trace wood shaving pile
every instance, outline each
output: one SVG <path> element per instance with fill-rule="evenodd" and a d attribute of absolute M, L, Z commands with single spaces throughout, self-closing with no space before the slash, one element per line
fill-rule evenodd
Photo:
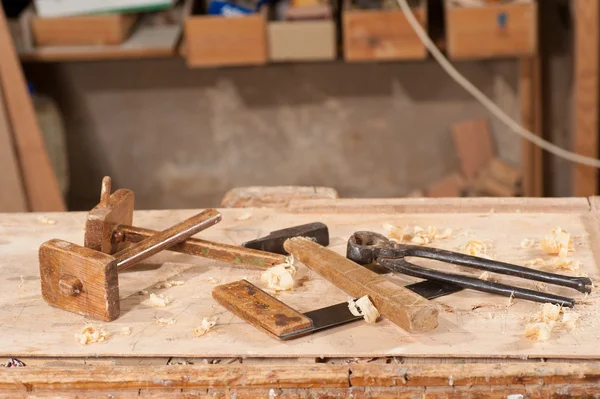
<path fill-rule="evenodd" d="M 577 321 L 580 315 L 575 312 L 566 310 L 557 305 L 546 303 L 540 308 L 542 309 L 531 318 L 531 323 L 528 323 L 525 327 L 525 337 L 532 340 L 542 341 L 547 340 L 550 338 L 552 330 L 558 325 L 570 330 L 575 329 Z M 560 316 L 562 312 L 562 319 Z"/>
<path fill-rule="evenodd" d="M 124 327 L 121 329 L 121 333 L 124 335 L 131 335 L 131 328 L 129 327 Z"/>
<path fill-rule="evenodd" d="M 477 240 L 470 241 L 461 248 L 465 254 L 479 257 L 487 259 L 494 259 L 487 251 L 489 247 L 484 242 Z"/>
<path fill-rule="evenodd" d="M 55 225 L 56 223 L 56 221 L 52 219 L 50 219 L 46 216 L 39 216 L 38 219 L 38 221 L 44 224 L 51 225 Z"/>
<path fill-rule="evenodd" d="M 185 284 L 185 281 L 166 280 L 166 281 L 161 282 L 156 284 L 155 287 L 157 289 L 172 288 L 170 287 L 177 286 L 181 286 Z"/>
<path fill-rule="evenodd" d="M 103 342 L 109 338 L 109 334 L 101 328 L 96 328 L 92 326 L 88 325 L 83 328 L 79 334 L 75 334 L 75 337 L 78 342 L 83 345 L 86 345 L 99 342 Z"/>
<path fill-rule="evenodd" d="M 553 266 L 558 270 L 575 271 L 579 270 L 582 264 L 580 261 L 574 261 L 570 258 L 559 258 L 561 257 L 557 258 L 553 261 Z"/>
<path fill-rule="evenodd" d="M 176 319 L 172 318 L 168 319 L 162 318 L 157 318 L 156 320 L 157 324 L 165 326 L 166 325 L 173 325 L 176 323 Z"/>
<path fill-rule="evenodd" d="M 551 234 L 546 236 L 545 238 L 540 241 L 541 248 L 548 254 L 552 255 L 556 255 L 562 258 L 567 257 L 569 252 L 573 252 L 574 250 L 572 239 L 570 234 L 560 227 L 555 227 L 557 228 L 552 229 Z"/>
<path fill-rule="evenodd" d="M 276 291 L 283 291 L 292 289 L 294 286 L 294 276 L 296 272 L 296 268 L 290 263 L 279 264 L 264 271 L 261 275 L 261 280 L 267 287 Z"/>
<path fill-rule="evenodd" d="M 350 298 L 348 301 L 348 306 L 351 313 L 355 316 L 363 316 L 367 323 L 375 323 L 380 315 L 378 311 L 372 303 L 367 294 L 357 300 Z"/>
<path fill-rule="evenodd" d="M 171 301 L 171 299 L 161 294 L 157 294 L 151 293 L 150 296 L 150 302 L 151 306 L 157 308 L 161 308 L 167 306 Z"/>
<path fill-rule="evenodd" d="M 204 335 L 214 327 L 216 323 L 216 321 L 209 321 L 207 318 L 203 318 L 201 325 L 193 330 L 193 333 L 195 337 L 199 337 Z"/>
<path fill-rule="evenodd" d="M 387 237 L 395 241 L 400 242 L 410 243 L 418 245 L 426 245 L 431 243 L 437 239 L 442 239 L 451 238 L 453 233 L 452 229 L 446 228 L 441 234 L 436 227 L 430 226 L 426 229 L 419 226 L 398 226 L 388 223 L 384 223 L 383 228 L 386 233 Z"/>

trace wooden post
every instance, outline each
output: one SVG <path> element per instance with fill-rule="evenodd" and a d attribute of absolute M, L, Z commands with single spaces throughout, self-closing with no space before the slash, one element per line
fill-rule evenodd
<path fill-rule="evenodd" d="M 575 65 L 574 88 L 574 100 L 575 104 L 573 146 L 574 151 L 582 155 L 598 158 L 598 126 L 599 99 L 598 95 L 599 63 L 599 0 L 574 0 L 575 14 L 575 36 L 574 57 Z M 592 196 L 598 193 L 598 169 L 582 165 L 575 165 L 573 170 L 572 191 L 573 196 Z"/>
<path fill-rule="evenodd" d="M 532 57 L 520 59 L 520 80 L 521 114 L 522 122 L 523 126 L 538 136 L 542 136 L 542 106 L 541 83 L 541 63 L 539 55 Z M 523 195 L 529 197 L 540 197 L 544 195 L 542 150 L 527 140 L 523 140 L 522 155 Z"/>

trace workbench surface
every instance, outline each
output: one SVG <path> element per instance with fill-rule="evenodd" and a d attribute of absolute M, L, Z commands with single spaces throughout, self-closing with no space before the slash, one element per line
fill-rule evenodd
<path fill-rule="evenodd" d="M 278 342 L 226 311 L 211 298 L 211 289 L 217 285 L 244 278 L 262 287 L 259 270 L 246 269 L 206 259 L 167 252 L 155 256 L 120 275 L 121 317 L 110 323 L 99 322 L 46 305 L 40 295 L 38 248 L 42 242 L 56 237 L 82 245 L 85 212 L 52 214 L 0 214 L 0 357 L 280 357 L 307 358 L 354 357 L 368 358 L 392 356 L 413 357 L 500 358 L 555 358 L 600 359 L 599 330 L 600 299 L 595 291 L 586 296 L 570 289 L 548 286 L 549 292 L 583 299 L 574 310 L 580 314 L 578 329 L 570 330 L 556 328 L 548 341 L 536 342 L 524 338 L 524 328 L 528 318 L 540 309 L 538 304 L 516 299 L 510 307 L 506 298 L 468 290 L 433 301 L 440 305 L 440 326 L 427 334 L 410 335 L 385 319 L 375 324 L 357 322 L 287 342 Z M 500 260 L 522 265 L 534 258 L 550 259 L 539 247 L 521 248 L 523 239 L 540 240 L 558 225 L 572 234 L 575 248 L 572 258 L 583 263 L 580 270 L 564 274 L 585 274 L 597 282 L 600 278 L 598 263 L 598 217 L 594 199 L 577 199 L 363 200 L 304 200 L 279 209 L 222 209 L 223 221 L 196 236 L 201 238 L 235 245 L 267 234 L 273 230 L 319 220 L 330 227 L 331 249 L 344 254 L 348 237 L 356 230 L 383 232 L 382 223 L 454 229 L 452 238 L 435 240 L 433 246 L 454 250 L 471 240 L 490 241 L 490 251 Z M 280 300 L 303 312 L 348 300 L 348 296 L 297 261 L 298 271 L 295 290 L 276 294 Z M 142 227 L 162 229 L 194 214 L 192 210 L 136 211 L 133 224 Z M 87 323 L 102 328 L 111 335 L 106 342 L 82 345 L 74 338 Z M 212 331 L 201 337 L 194 337 L 193 331 L 205 317 L 218 322 Z M 149 293 L 159 293 L 171 298 L 173 302 L 163 308 L 155 308 L 149 305 Z M 539 289 L 540 284 L 501 276 L 500 281 L 520 284 L 524 287 Z M 155 285 L 167 280 L 185 281 L 183 285 L 160 289 Z M 403 285 L 417 280 L 403 276 L 388 276 Z M 177 319 L 174 325 L 158 325 L 157 318 Z M 454 266 L 442 264 L 443 270 L 458 271 Z M 419 260 L 418 264 L 434 266 L 435 262 Z M 123 334 L 124 327 L 132 330 L 130 335 Z"/>

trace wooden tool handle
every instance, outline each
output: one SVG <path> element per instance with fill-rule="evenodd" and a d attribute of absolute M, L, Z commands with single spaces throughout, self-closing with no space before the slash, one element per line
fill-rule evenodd
<path fill-rule="evenodd" d="M 436 328 L 438 324 L 438 309 L 426 299 L 415 293 L 390 281 L 385 278 L 314 242 L 304 238 L 298 237 L 287 240 L 284 244 L 284 248 L 298 260 L 350 295 L 357 298 L 367 295 L 381 314 L 402 328 L 411 333 L 425 332 Z"/>
<path fill-rule="evenodd" d="M 266 269 L 274 265 L 285 263 L 286 256 L 237 246 L 218 243 L 192 238 L 190 238 L 185 241 L 169 248 L 168 250 L 182 253 L 190 255 L 199 256 L 225 262 L 237 264 L 258 269 Z M 130 226 L 120 225 L 115 228 L 113 237 L 122 237 L 127 242 L 131 242 L 136 243 L 148 238 L 157 233 L 153 230 Z"/>
<path fill-rule="evenodd" d="M 220 213 L 214 209 L 208 209 L 192 217 L 150 237 L 115 254 L 118 272 L 120 272 L 153 255 L 163 250 L 181 242 L 201 231 L 218 223 L 221 219 Z"/>
<path fill-rule="evenodd" d="M 212 296 L 218 303 L 237 316 L 270 335 L 279 339 L 285 339 L 285 335 L 303 330 L 312 327 L 312 321 L 304 315 L 289 307 L 246 280 L 242 280 L 215 287 L 212 291 Z"/>

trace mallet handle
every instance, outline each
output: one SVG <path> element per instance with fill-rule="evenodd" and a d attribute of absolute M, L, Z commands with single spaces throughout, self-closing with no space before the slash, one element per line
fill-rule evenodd
<path fill-rule="evenodd" d="M 147 258 L 161 251 L 184 241 L 195 234 L 216 224 L 221 220 L 221 215 L 216 209 L 208 209 L 163 231 L 157 233 L 115 254 L 114 256 L 117 262 L 117 269 L 119 273 L 131 267 L 142 260 Z"/>

